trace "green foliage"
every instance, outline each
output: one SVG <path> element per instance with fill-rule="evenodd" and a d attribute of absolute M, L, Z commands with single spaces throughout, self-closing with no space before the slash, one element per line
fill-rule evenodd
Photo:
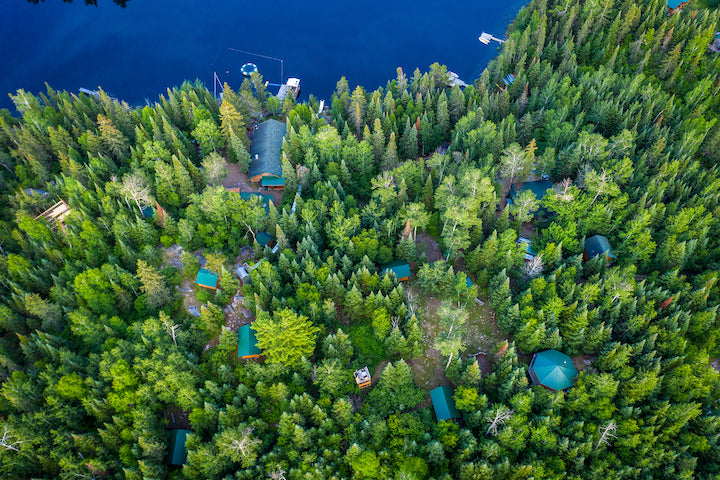
<path fill-rule="evenodd" d="M 255 332 L 257 339 L 257 346 L 262 349 L 267 361 L 273 363 L 280 363 L 287 366 L 296 366 L 304 358 L 309 358 L 315 349 L 316 335 L 320 330 L 312 325 L 306 316 L 299 315 L 288 309 L 284 309 L 275 313 L 271 316 L 265 312 L 259 312 L 257 320 L 250 326 Z"/>

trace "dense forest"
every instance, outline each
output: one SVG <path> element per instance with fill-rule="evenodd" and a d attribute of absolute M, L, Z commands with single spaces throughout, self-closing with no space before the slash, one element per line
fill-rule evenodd
<path fill-rule="evenodd" d="M 398 480 L 573 479 L 720 479 L 720 330 L 718 276 L 720 265 L 720 55 L 708 50 L 720 26 L 717 10 L 685 10 L 668 15 L 665 2 L 618 0 L 533 0 L 512 22 L 500 54 L 470 87 L 449 86 L 447 68 L 434 64 L 427 73 L 397 71 L 397 77 L 372 93 L 341 79 L 326 110 L 312 96 L 304 103 L 269 95 L 258 73 L 239 86 L 226 86 L 220 102 L 199 82 L 172 89 L 151 106 L 132 108 L 100 91 L 97 96 L 54 91 L 11 94 L 17 112 L 0 111 L 0 477 L 10 479 L 394 479 Z M 269 117 L 287 123 L 281 156 L 285 189 L 270 202 L 226 188 L 232 175 L 247 180 L 252 131 Z M 569 390 L 552 391 L 532 381 L 527 368 L 535 353 L 552 348 L 571 356 L 580 372 Z M 438 386 L 450 386 L 461 419 L 437 421 L 427 391 Z M 238 359 L 238 327 L 250 323 L 262 356 Z M 184 466 L 167 466 L 172 431 L 188 430 Z M 583 255 L 588 237 L 606 237 L 615 257 Z M 384 267 L 394 261 L 408 261 L 413 275 L 402 282 Z M 194 285 L 201 267 L 218 277 L 215 290 Z M 368 365 L 373 385 L 360 390 L 352 373 Z M 521 186 L 542 179 L 554 184 L 539 195 Z M 243 263 L 251 272 L 243 282 L 232 272 Z"/>

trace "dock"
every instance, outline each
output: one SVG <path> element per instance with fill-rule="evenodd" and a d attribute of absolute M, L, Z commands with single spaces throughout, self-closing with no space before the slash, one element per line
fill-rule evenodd
<path fill-rule="evenodd" d="M 486 45 L 490 44 L 491 41 L 495 41 L 501 44 L 506 43 L 504 42 L 506 41 L 496 37 L 491 34 L 484 32 L 483 31 L 480 37 L 478 37 L 478 38 L 480 42 Z"/>
<path fill-rule="evenodd" d="M 448 73 L 448 85 L 449 87 L 458 86 L 462 88 L 469 86 L 468 84 L 461 79 L 460 79 L 458 74 L 454 72 L 450 71 Z"/>

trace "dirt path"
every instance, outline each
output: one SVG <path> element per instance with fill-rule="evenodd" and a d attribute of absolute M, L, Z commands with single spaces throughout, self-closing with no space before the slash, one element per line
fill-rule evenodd
<path fill-rule="evenodd" d="M 372 385 L 376 385 L 379 380 L 381 374 L 388 362 L 387 360 L 383 360 L 376 366 L 373 374 L 371 378 L 372 378 Z"/>
<path fill-rule="evenodd" d="M 255 192 L 259 191 L 258 187 L 253 185 L 249 180 L 247 173 L 243 172 L 241 168 L 238 164 L 229 162 L 226 161 L 226 167 L 228 170 L 228 175 L 223 182 L 223 187 L 228 188 L 239 188 L 241 192 Z"/>

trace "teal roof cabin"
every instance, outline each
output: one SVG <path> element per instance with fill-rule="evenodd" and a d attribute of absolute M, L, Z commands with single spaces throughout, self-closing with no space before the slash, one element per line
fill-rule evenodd
<path fill-rule="evenodd" d="M 243 359 L 259 357 L 263 353 L 261 349 L 257 347 L 257 340 L 254 332 L 249 324 L 240 327 L 238 330 L 238 358 L 243 358 Z"/>
<path fill-rule="evenodd" d="M 604 255 L 608 264 L 613 260 L 617 259 L 616 255 L 612 252 L 612 248 L 607 238 L 601 235 L 596 235 L 585 239 L 583 256 L 586 261 L 588 261 L 593 258 L 600 255 Z"/>
<path fill-rule="evenodd" d="M 555 391 L 563 390 L 571 387 L 577 376 L 577 372 L 569 356 L 554 349 L 551 349 L 534 354 L 529 367 L 529 373 L 534 384 L 538 384 L 550 390 Z"/>
<path fill-rule="evenodd" d="M 395 275 L 398 281 L 402 281 L 407 280 L 411 277 L 411 271 L 408 263 L 401 260 L 397 260 L 387 265 L 382 269 L 383 276 L 387 271 L 392 271 Z"/>
<path fill-rule="evenodd" d="M 187 450 L 185 446 L 187 435 L 193 432 L 187 430 L 178 429 L 170 431 L 170 441 L 167 462 L 169 466 L 180 466 L 186 463 L 187 457 Z"/>
<path fill-rule="evenodd" d="M 201 268 L 198 272 L 196 279 L 196 284 L 203 287 L 211 289 L 216 289 L 219 281 L 219 276 L 203 268 Z"/>
<path fill-rule="evenodd" d="M 263 231 L 260 231 L 256 236 L 256 240 L 259 245 L 263 247 L 267 246 L 271 246 L 271 248 L 274 242 L 272 237 L 267 233 Z"/>
<path fill-rule="evenodd" d="M 512 205 L 515 199 L 522 193 L 527 190 L 532 191 L 535 195 L 538 201 L 544 197 L 548 189 L 552 189 L 554 184 L 549 180 L 540 180 L 536 181 L 524 182 L 519 188 L 511 187 L 511 188 L 507 196 L 508 205 Z M 543 213 L 546 211 L 541 207 L 534 213 Z"/>
<path fill-rule="evenodd" d="M 453 397 L 453 389 L 447 386 L 440 386 L 430 391 L 431 398 L 435 413 L 438 421 L 444 420 L 448 420 L 456 418 L 461 418 L 460 412 L 457 409 Z"/>
<path fill-rule="evenodd" d="M 251 161 L 249 168 L 248 175 L 251 181 L 255 183 L 260 182 L 263 176 L 282 177 L 282 172 L 281 153 L 284 137 L 286 133 L 286 124 L 273 119 L 271 119 L 256 125 L 253 135 L 250 153 Z"/>

